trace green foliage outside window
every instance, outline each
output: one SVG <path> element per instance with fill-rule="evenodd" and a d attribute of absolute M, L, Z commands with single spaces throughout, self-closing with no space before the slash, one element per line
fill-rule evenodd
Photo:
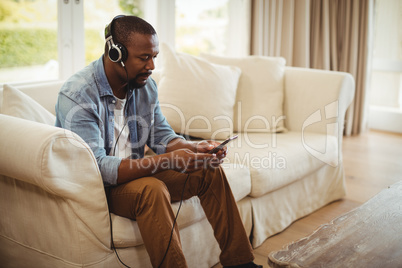
<path fill-rule="evenodd" d="M 55 30 L 45 29 L 33 29 L 0 29 L 0 67 L 11 67 L 44 64 L 52 59 L 57 59 L 57 33 Z"/>
<path fill-rule="evenodd" d="M 58 40 L 57 29 L 50 28 L 49 25 L 54 25 L 54 21 L 57 21 L 56 12 L 51 12 L 47 9 L 55 10 L 57 6 L 53 5 L 49 6 L 45 0 L 0 0 L 0 68 L 6 68 L 24 66 L 42 65 L 52 60 L 57 60 L 58 56 Z M 87 64 L 99 58 L 102 54 L 104 50 L 104 40 L 99 34 L 99 29 L 85 29 L 85 63 Z M 140 7 L 142 0 L 119 0 L 118 3 L 124 14 L 130 14 L 142 17 L 143 13 Z M 98 9 L 85 11 L 92 14 L 96 13 Z M 102 11 L 103 6 L 100 6 L 98 11 Z"/>
<path fill-rule="evenodd" d="M 57 60 L 58 56 L 57 43 L 57 31 L 48 29 L 0 29 L 0 68 L 23 66 L 42 65 L 51 60 Z M 98 30 L 86 30 L 85 35 L 86 57 L 85 62 L 89 63 L 94 60 L 99 58 L 103 52 L 104 46 L 103 40 L 99 36 Z"/>
<path fill-rule="evenodd" d="M 23 66 L 42 65 L 51 60 L 57 60 L 58 53 L 57 50 L 57 27 L 53 26 L 56 19 L 56 12 L 48 12 L 48 7 L 56 9 L 56 2 L 52 5 L 47 5 L 46 0 L 21 0 L 17 1 L 11 0 L 0 0 L 0 68 Z"/>
<path fill-rule="evenodd" d="M 96 29 L 86 29 L 85 32 L 85 65 L 87 65 L 93 61 L 99 58 L 104 52 L 104 45 L 105 45 L 103 37 L 99 35 L 99 31 Z"/>

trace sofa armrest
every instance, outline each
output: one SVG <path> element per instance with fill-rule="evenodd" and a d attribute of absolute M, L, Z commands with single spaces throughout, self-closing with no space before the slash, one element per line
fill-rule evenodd
<path fill-rule="evenodd" d="M 353 76 L 347 73 L 294 67 L 286 67 L 285 74 L 284 113 L 286 117 L 285 122 L 287 129 L 293 131 L 302 131 L 322 133 L 341 137 L 343 132 L 345 112 L 353 100 L 355 88 Z M 338 127 L 333 127 L 335 122 Z"/>
<path fill-rule="evenodd" d="M 91 150 L 81 138 L 67 130 L 39 123 L 0 114 L 0 140 L 1 144 L 0 157 L 0 229 L 0 236 L 16 243 L 72 263 L 90 263 L 110 254 L 110 230 L 108 208 L 101 177 L 96 160 Z M 4 245 L 0 243 L 0 251 L 7 252 Z"/>

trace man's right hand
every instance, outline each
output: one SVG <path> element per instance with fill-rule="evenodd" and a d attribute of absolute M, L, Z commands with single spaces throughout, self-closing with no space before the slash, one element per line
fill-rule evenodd
<path fill-rule="evenodd" d="M 169 157 L 172 169 L 173 169 L 179 172 L 186 173 L 190 173 L 201 169 L 207 166 L 211 160 L 216 160 L 216 155 L 207 153 L 195 153 L 189 149 L 180 149 L 168 153 L 172 156 Z"/>

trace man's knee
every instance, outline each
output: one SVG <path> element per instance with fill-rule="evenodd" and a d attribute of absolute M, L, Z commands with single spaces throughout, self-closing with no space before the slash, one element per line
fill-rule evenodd
<path fill-rule="evenodd" d="M 217 166 L 219 167 L 210 167 L 206 170 L 205 174 L 205 178 L 211 181 L 212 182 L 218 180 L 218 181 L 225 180 L 226 180 L 226 177 L 224 172 L 221 166 Z"/>
<path fill-rule="evenodd" d="M 194 177 L 191 177 L 188 179 L 193 180 L 193 179 L 198 180 L 198 195 L 205 193 L 208 189 L 213 188 L 217 188 L 214 186 L 219 185 L 226 184 L 226 177 L 222 168 L 220 166 L 218 167 L 209 167 L 205 169 L 195 172 Z"/>
<path fill-rule="evenodd" d="M 160 180 L 153 177 L 147 177 L 145 178 L 141 178 L 141 180 L 143 180 L 141 192 L 143 198 L 150 201 L 150 200 L 154 200 L 154 201 L 162 199 L 166 199 L 170 201 L 170 195 L 168 190 L 164 182 L 160 181 Z"/>

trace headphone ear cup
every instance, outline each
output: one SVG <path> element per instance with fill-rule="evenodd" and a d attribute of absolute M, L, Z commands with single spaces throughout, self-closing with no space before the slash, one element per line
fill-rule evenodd
<path fill-rule="evenodd" d="M 119 49 L 121 53 L 121 57 L 120 61 L 125 62 L 127 60 L 127 56 L 128 56 L 127 50 L 124 45 L 120 44 L 121 43 L 116 43 L 116 45 Z"/>
<path fill-rule="evenodd" d="M 113 44 L 109 50 L 108 55 L 111 61 L 114 62 L 124 62 L 127 58 L 127 52 L 126 48 L 122 45 L 118 43 L 114 44 Z"/>
<path fill-rule="evenodd" d="M 116 46 L 112 46 L 109 50 L 108 54 L 109 58 L 112 62 L 117 62 L 119 61 L 121 57 L 121 53 L 119 49 Z"/>

